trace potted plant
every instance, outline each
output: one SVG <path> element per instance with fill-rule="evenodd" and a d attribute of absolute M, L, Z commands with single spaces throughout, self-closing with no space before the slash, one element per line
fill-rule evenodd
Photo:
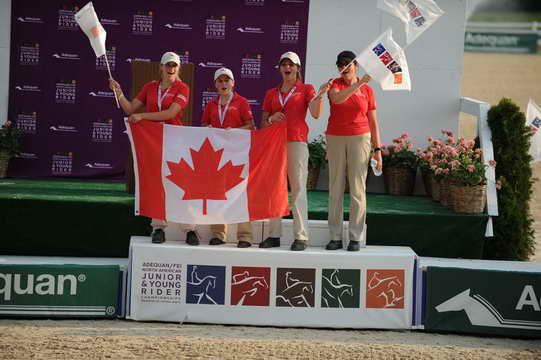
<path fill-rule="evenodd" d="M 417 170 L 418 158 L 416 154 L 413 150 L 413 146 L 410 138 L 408 134 L 404 133 L 398 138 L 394 139 L 392 145 L 382 146 L 383 168 L 384 184 L 386 192 L 392 195 L 411 195 L 414 189 L 416 172 Z"/>
<path fill-rule="evenodd" d="M 9 160 L 12 157 L 19 154 L 20 150 L 20 139 L 22 135 L 22 131 L 16 128 L 11 121 L 7 121 L 0 127 L 0 178 L 4 178 L 6 177 Z"/>
<path fill-rule="evenodd" d="M 316 188 L 319 176 L 320 169 L 325 167 L 326 161 L 326 143 L 323 136 L 321 135 L 307 143 L 308 145 L 309 156 L 308 163 L 308 169 L 307 190 L 312 190 Z"/>
<path fill-rule="evenodd" d="M 458 155 L 455 145 L 456 141 L 451 131 L 447 130 L 441 130 L 443 137 L 440 139 L 433 139 L 432 137 L 428 137 L 429 143 L 427 150 L 420 155 L 421 163 L 425 162 L 431 171 L 429 178 L 432 197 L 434 201 L 438 201 L 447 207 L 451 203 L 448 178 L 450 171 L 450 162 L 456 159 Z"/>

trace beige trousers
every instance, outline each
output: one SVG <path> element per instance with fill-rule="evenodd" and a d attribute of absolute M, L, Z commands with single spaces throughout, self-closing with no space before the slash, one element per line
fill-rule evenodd
<path fill-rule="evenodd" d="M 360 242 L 366 219 L 366 179 L 371 149 L 370 134 L 363 134 L 352 136 L 341 136 L 327 135 L 327 154 L 329 165 L 329 205 L 328 222 L 331 240 L 342 240 L 343 230 L 343 203 L 345 183 L 345 173 L 347 167 L 347 176 L 349 181 L 350 201 L 349 224 L 349 239 Z"/>
<path fill-rule="evenodd" d="M 152 218 L 151 225 L 152 229 L 160 229 L 164 230 L 168 226 L 168 222 L 163 220 L 157 219 Z M 194 231 L 195 229 L 195 225 L 189 224 L 181 224 L 181 228 L 186 231 Z"/>
<path fill-rule="evenodd" d="M 290 207 L 293 217 L 293 223 L 294 239 L 308 241 L 308 217 L 307 190 L 306 190 L 308 171 L 308 147 L 306 143 L 297 141 L 288 141 L 287 146 L 287 172 L 289 183 L 291 189 L 290 200 Z M 269 220 L 269 237 L 281 237 L 282 233 L 281 218 L 273 218 Z"/>
<path fill-rule="evenodd" d="M 237 223 L 237 241 L 243 241 L 252 242 L 252 227 L 251 222 L 246 222 L 242 223 Z M 213 238 L 218 238 L 224 241 L 226 240 L 227 224 L 214 224 L 210 226 Z"/>

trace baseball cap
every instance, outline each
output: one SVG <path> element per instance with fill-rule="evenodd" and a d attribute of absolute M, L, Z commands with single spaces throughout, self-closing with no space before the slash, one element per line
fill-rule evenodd
<path fill-rule="evenodd" d="M 299 56 L 295 53 L 290 51 L 281 55 L 279 62 L 280 64 L 283 59 L 288 59 L 292 61 L 295 64 L 299 66 L 301 66 L 301 62 Z"/>
<path fill-rule="evenodd" d="M 180 58 L 176 53 L 172 52 L 167 52 L 163 54 L 161 60 L 161 64 L 165 64 L 164 65 L 170 62 L 173 62 L 177 64 L 178 65 L 180 65 Z"/>
<path fill-rule="evenodd" d="M 346 65 L 350 63 L 351 61 L 355 60 L 356 56 L 352 51 L 346 51 L 343 51 L 338 54 L 336 62 L 336 65 Z"/>
<path fill-rule="evenodd" d="M 217 80 L 219 76 L 224 75 L 228 76 L 230 79 L 234 80 L 234 77 L 232 72 L 230 69 L 223 67 L 218 69 L 217 69 L 214 75 L 214 79 L 215 81 Z"/>

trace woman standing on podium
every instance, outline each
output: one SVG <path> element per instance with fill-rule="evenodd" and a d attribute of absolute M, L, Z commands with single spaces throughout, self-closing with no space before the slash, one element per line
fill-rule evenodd
<path fill-rule="evenodd" d="M 271 126 L 274 122 L 287 121 L 287 170 L 289 183 L 291 190 L 291 202 L 290 206 L 293 215 L 294 231 L 294 241 L 291 246 L 292 251 L 303 251 L 307 246 L 308 238 L 307 193 L 306 189 L 308 169 L 308 160 L 309 156 L 307 142 L 309 129 L 305 119 L 309 108 L 312 118 L 317 119 L 321 114 L 323 103 L 322 98 L 329 88 L 330 82 L 320 86 L 317 96 L 312 85 L 303 83 L 300 71 L 301 62 L 297 54 L 293 52 L 286 52 L 279 59 L 279 70 L 283 80 L 280 85 L 267 91 L 263 102 L 262 127 Z M 281 218 L 274 218 L 269 221 L 270 228 L 269 237 L 258 246 L 264 248 L 276 247 L 280 246 L 281 228 Z"/>
<path fill-rule="evenodd" d="M 189 96 L 189 89 L 187 85 L 181 81 L 179 77 L 180 69 L 180 58 L 175 52 L 167 52 L 162 55 L 160 66 L 160 81 L 152 81 L 144 85 L 138 95 L 131 101 L 127 99 L 123 92 L 119 83 L 111 78 L 109 81 L 109 86 L 114 92 L 122 108 L 129 117 L 128 122 L 136 123 L 142 120 L 162 122 L 167 124 L 176 125 L 182 125 L 182 120 L 183 111 L 188 102 Z M 153 229 L 152 236 L 152 243 L 161 243 L 165 242 L 165 235 L 164 230 L 167 226 L 167 222 L 159 219 L 152 219 L 151 225 Z M 189 227 L 186 240 L 188 244 L 195 245 L 199 243 L 199 239 L 193 227 Z M 134 113 L 144 106 L 146 106 L 146 112 L 142 113 Z"/>
<path fill-rule="evenodd" d="M 234 92 L 233 90 L 235 83 L 233 74 L 231 70 L 227 68 L 219 68 L 215 73 L 214 78 L 215 86 L 219 96 L 208 103 L 205 107 L 201 124 L 203 126 L 226 129 L 237 128 L 250 130 L 255 128 L 251 109 L 247 99 Z M 238 247 L 243 248 L 250 247 L 252 239 L 252 227 L 250 222 L 246 222 L 237 224 L 237 231 Z M 227 224 L 213 224 L 211 227 L 212 237 L 209 242 L 210 245 L 220 245 L 225 243 L 227 228 Z"/>
<path fill-rule="evenodd" d="M 327 148 L 327 154 L 329 165 L 329 207 L 328 222 L 330 233 L 330 242 L 326 245 L 326 250 L 335 250 L 343 247 L 342 239 L 343 231 L 343 204 L 346 168 L 349 182 L 350 195 L 349 238 L 348 251 L 359 251 L 366 218 L 366 179 L 370 155 L 377 161 L 376 170 L 382 170 L 382 160 L 379 127 L 377 118 L 375 97 L 372 88 L 367 85 L 371 76 L 365 75 L 362 79 L 357 76 L 358 65 L 356 60 L 356 55 L 350 51 L 344 51 L 337 55 L 336 65 L 341 73 L 341 77 L 335 79 L 329 92 L 330 108 L 330 115 L 326 132 Z"/>

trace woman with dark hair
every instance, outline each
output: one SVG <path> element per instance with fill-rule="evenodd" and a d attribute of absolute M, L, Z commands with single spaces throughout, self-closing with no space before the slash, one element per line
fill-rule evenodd
<path fill-rule="evenodd" d="M 279 70 L 283 80 L 280 85 L 267 91 L 263 102 L 262 127 L 271 126 L 274 122 L 287 121 L 287 171 L 289 183 L 291 190 L 291 202 L 290 206 L 293 215 L 294 229 L 294 241 L 291 246 L 292 251 L 302 251 L 307 247 L 308 235 L 307 194 L 306 188 L 308 169 L 308 149 L 307 144 L 309 127 L 306 122 L 307 109 L 316 120 L 321 114 L 323 103 L 322 98 L 329 88 L 330 82 L 320 86 L 317 96 L 312 85 L 303 83 L 300 71 L 301 62 L 297 54 L 293 52 L 286 52 L 279 59 Z M 281 228 L 281 218 L 272 218 L 270 222 L 270 228 L 269 237 L 259 244 L 260 248 L 267 248 L 280 246 Z"/>
<path fill-rule="evenodd" d="M 124 112 L 129 116 L 128 121 L 134 123 L 144 120 L 149 121 L 156 121 L 174 125 L 182 125 L 182 120 L 183 111 L 188 102 L 189 96 L 189 89 L 187 85 L 181 81 L 179 76 L 180 70 L 180 58 L 175 52 L 167 52 L 163 54 L 160 63 L 160 80 L 156 81 L 152 81 L 144 85 L 138 95 L 131 101 L 127 99 L 123 92 L 119 83 L 111 78 L 109 81 L 109 86 L 115 93 Z M 153 229 L 152 236 L 152 243 L 161 243 L 165 242 L 165 235 L 164 230 L 167 226 L 167 222 L 159 219 L 152 219 L 151 225 Z M 198 235 L 190 225 L 187 234 L 186 242 L 191 245 L 197 245 L 199 241 Z M 140 113 L 135 113 L 144 106 L 146 106 L 146 112 Z"/>
<path fill-rule="evenodd" d="M 207 103 L 204 110 L 202 121 L 202 126 L 206 126 L 225 129 L 238 128 L 250 130 L 255 129 L 252 112 L 247 99 L 234 92 L 235 81 L 232 71 L 227 68 L 220 68 L 215 72 L 214 79 L 214 83 L 219 96 Z M 242 248 L 250 247 L 252 239 L 252 227 L 250 222 L 245 222 L 237 224 L 237 247 Z M 210 226 L 212 237 L 209 242 L 210 245 L 218 245 L 225 244 L 225 240 L 227 229 L 227 224 L 214 224 Z"/>
<path fill-rule="evenodd" d="M 382 170 L 382 161 L 379 126 L 376 113 L 376 104 L 373 89 L 366 83 L 371 79 L 368 74 L 359 79 L 357 75 L 358 66 L 355 53 L 349 51 L 342 51 L 337 57 L 336 65 L 342 76 L 334 79 L 328 94 L 330 103 L 330 115 L 326 132 L 327 154 L 329 165 L 329 207 L 328 222 L 330 233 L 330 242 L 326 245 L 326 250 L 334 250 L 342 248 L 343 222 L 343 203 L 346 168 L 350 191 L 349 238 L 348 251 L 359 251 L 366 218 L 366 179 L 370 157 L 377 161 L 376 170 Z"/>

